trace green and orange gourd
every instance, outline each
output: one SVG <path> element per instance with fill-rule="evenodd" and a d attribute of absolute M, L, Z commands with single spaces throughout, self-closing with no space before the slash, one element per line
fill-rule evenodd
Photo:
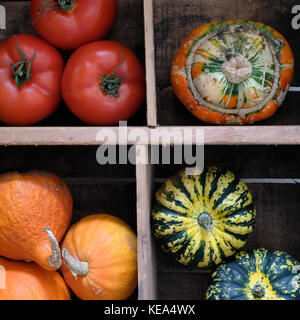
<path fill-rule="evenodd" d="M 206 24 L 192 31 L 184 41 L 175 56 L 172 64 L 171 77 L 172 86 L 177 97 L 194 116 L 205 122 L 213 124 L 235 124 L 239 125 L 248 124 L 267 119 L 273 115 L 282 103 L 288 91 L 292 80 L 294 69 L 294 59 L 292 51 L 286 39 L 274 29 L 261 23 L 242 20 L 235 21 L 215 22 Z"/>

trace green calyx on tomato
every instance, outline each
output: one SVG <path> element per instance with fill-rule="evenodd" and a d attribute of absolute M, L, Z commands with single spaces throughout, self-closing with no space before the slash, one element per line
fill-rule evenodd
<path fill-rule="evenodd" d="M 105 92 L 106 95 L 111 95 L 116 98 L 118 98 L 120 96 L 119 91 L 119 89 L 122 83 L 122 81 L 125 77 L 125 75 L 121 76 L 123 77 L 118 77 L 116 76 L 116 72 L 118 71 L 121 66 L 123 62 L 123 55 L 122 53 L 121 60 L 121 61 L 119 65 L 112 73 L 107 75 L 103 77 L 99 74 L 101 81 L 101 90 Z"/>
<path fill-rule="evenodd" d="M 29 80 L 30 80 L 31 76 L 32 76 L 30 72 L 32 62 L 34 59 L 36 55 L 36 51 L 34 51 L 34 53 L 30 60 L 28 62 L 26 56 L 19 46 L 16 37 L 16 46 L 21 55 L 21 56 L 23 60 L 21 60 L 14 64 L 10 62 L 12 69 L 11 67 L 11 71 L 12 77 L 13 77 L 18 88 L 20 88 L 23 84 L 25 82 Z"/>
<path fill-rule="evenodd" d="M 72 11 L 75 5 L 74 0 L 54 0 L 57 4 L 46 7 L 42 13 L 40 14 L 42 7 L 46 6 L 48 3 L 54 1 L 52 0 L 45 0 L 39 7 L 38 11 L 40 15 L 39 16 L 38 18 L 33 21 L 33 23 L 34 23 L 41 18 L 44 14 L 50 10 L 55 9 L 61 9 L 66 12 L 68 12 Z"/>

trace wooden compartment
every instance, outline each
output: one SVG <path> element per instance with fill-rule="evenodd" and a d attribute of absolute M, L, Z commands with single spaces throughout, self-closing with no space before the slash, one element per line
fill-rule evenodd
<path fill-rule="evenodd" d="M 139 0 L 118 0 L 118 14 L 114 24 L 110 32 L 105 39 L 116 41 L 121 43 L 131 49 L 137 56 L 142 63 L 145 64 L 144 35 L 143 2 Z M 32 26 L 30 16 L 30 0 L 22 1 L 12 1 L 0 1 L 0 5 L 4 5 L 6 12 L 6 30 L 0 30 L 0 42 L 10 36 L 16 34 L 23 33 L 37 35 Z M 46 126 L 57 127 L 73 127 L 86 126 L 86 124 L 73 115 L 62 101 L 58 109 L 50 116 L 46 119 L 34 125 L 34 127 L 42 127 Z M 147 126 L 146 111 L 147 113 L 146 102 L 141 108 L 128 122 L 128 126 Z M 61 51 L 66 61 L 72 52 Z"/>
<path fill-rule="evenodd" d="M 298 164 L 300 159 L 300 148 L 295 146 L 269 147 L 262 146 L 226 147 L 205 147 L 205 165 L 213 165 L 229 169 L 247 183 L 253 196 L 253 200 L 257 210 L 257 215 L 255 228 L 248 238 L 248 242 L 244 249 L 254 249 L 262 247 L 273 251 L 278 250 L 284 251 L 300 261 L 300 238 L 299 234 L 300 224 L 299 216 L 300 208 L 300 187 L 299 183 L 300 171 Z M 157 262 L 152 266 L 144 265 L 148 272 L 152 271 L 152 275 L 148 275 L 148 290 L 143 287 L 143 292 L 152 293 L 142 298 L 153 299 L 161 299 L 192 300 L 204 299 L 209 283 L 211 273 L 215 268 L 199 269 L 192 269 L 177 262 L 168 254 L 162 251 L 157 241 L 153 240 L 148 245 L 148 252 L 152 252 L 152 259 Z M 156 190 L 164 180 L 185 166 L 175 165 L 171 161 L 171 165 L 155 165 L 155 173 L 152 181 Z M 148 195 L 143 196 L 148 200 Z"/>
<path fill-rule="evenodd" d="M 71 224 L 75 223 L 84 217 L 91 214 L 106 213 L 117 216 L 126 222 L 137 232 L 136 196 L 135 167 L 132 165 L 99 165 L 96 160 L 97 147 L 0 147 L 0 173 L 12 171 L 25 172 L 32 169 L 48 170 L 58 175 L 66 182 L 69 187 L 73 197 L 73 204 L 74 210 Z M 137 299 L 138 295 L 138 289 L 136 289 L 132 296 L 128 299 Z"/>
<path fill-rule="evenodd" d="M 300 53 L 299 36 L 299 30 L 293 30 L 291 23 L 292 19 L 296 14 L 292 15 L 292 8 L 299 3 L 295 0 L 284 1 L 280 0 L 271 1 L 251 0 L 227 0 L 223 1 L 217 0 L 153 0 L 153 14 L 155 57 L 156 85 L 157 113 L 157 126 L 203 126 L 210 144 L 212 140 L 218 141 L 222 136 L 224 130 L 229 133 L 224 140 L 224 144 L 231 144 L 230 139 L 241 132 L 240 143 L 256 143 L 258 139 L 262 139 L 261 143 L 266 143 L 264 137 L 272 137 L 270 143 L 279 144 L 294 143 L 293 133 L 297 132 L 297 143 L 299 143 L 300 112 L 298 106 L 300 102 L 300 68 L 298 64 L 298 57 Z M 274 116 L 253 126 L 246 126 L 249 130 L 239 128 L 227 127 L 226 129 L 205 124 L 192 115 L 175 96 L 170 81 L 171 64 L 176 52 L 183 41 L 193 29 L 212 21 L 236 20 L 237 19 L 244 19 L 262 22 L 275 28 L 285 36 L 291 46 L 295 56 L 296 63 L 294 80 L 285 101 Z M 281 131 L 288 125 L 291 130 L 282 135 Z M 261 134 L 255 136 L 255 129 L 258 125 Z M 213 139 L 208 135 L 213 133 Z"/>

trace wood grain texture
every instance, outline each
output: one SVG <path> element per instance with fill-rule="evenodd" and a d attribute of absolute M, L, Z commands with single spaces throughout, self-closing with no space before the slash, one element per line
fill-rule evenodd
<path fill-rule="evenodd" d="M 147 125 L 150 127 L 157 127 L 157 113 L 156 90 L 155 62 L 154 32 L 153 17 L 153 0 L 144 0 L 144 6 L 145 40 L 146 67 L 147 94 Z"/>
<path fill-rule="evenodd" d="M 24 127 L 4 127 L 0 128 L 0 145 L 98 145 L 112 141 L 111 144 L 129 145 L 140 144 L 156 144 L 177 145 L 184 144 L 191 145 L 199 142 L 196 136 L 204 134 L 204 145 L 300 145 L 300 126 L 252 126 L 238 127 L 228 126 L 224 127 L 220 126 L 216 127 L 215 126 L 197 127 L 193 126 L 179 127 L 174 126 L 153 128 L 141 127 L 128 127 L 128 139 L 126 140 L 124 135 L 119 131 L 119 127 Z M 170 139 L 164 140 L 168 135 L 170 134 Z M 158 143 L 153 137 L 159 137 Z"/>
<path fill-rule="evenodd" d="M 121 42 L 124 45 L 131 49 L 137 56 L 144 66 L 145 62 L 144 33 L 143 2 L 139 0 L 118 0 L 118 14 L 114 24 L 110 32 L 105 39 Z M 32 26 L 30 18 L 30 1 L 0 1 L 0 5 L 5 6 L 7 14 L 7 30 L 0 30 L 0 42 L 4 40 L 9 36 L 22 33 L 37 35 Z M 44 127 L 51 126 L 85 126 L 85 124 L 71 113 L 63 101 L 59 107 L 51 116 L 35 125 Z M 141 108 L 128 122 L 128 126 L 143 125 L 147 125 L 147 108 L 145 103 Z M 72 52 L 61 51 L 66 62 Z"/>
<path fill-rule="evenodd" d="M 293 16 L 291 13 L 293 5 L 299 4 L 297 0 L 224 0 L 204 0 L 200 1 L 194 0 L 154 0 L 154 28 L 156 55 L 155 54 L 156 68 L 158 123 L 160 125 L 175 125 L 179 126 L 186 125 L 199 126 L 206 125 L 191 114 L 174 95 L 170 82 L 170 76 L 171 64 L 174 56 L 186 36 L 194 29 L 205 23 L 211 22 L 217 20 L 221 21 L 235 19 L 245 19 L 262 22 L 275 28 L 285 36 L 293 49 L 296 59 L 295 78 L 294 76 L 293 86 L 300 86 L 300 67 L 297 62 L 297 58 L 300 52 L 299 34 L 299 30 L 292 30 L 291 21 Z M 257 125 L 300 125 L 300 109 L 297 107 L 300 101 L 300 94 L 296 92 L 290 92 L 282 106 L 272 118 L 262 122 Z"/>
<path fill-rule="evenodd" d="M 153 186 L 153 166 L 145 164 L 136 164 L 137 202 L 137 213 L 138 235 L 138 265 L 139 281 L 138 285 L 139 289 L 139 300 L 155 300 L 157 297 L 156 263 L 156 255 L 154 241 L 152 236 L 151 221 L 152 194 Z M 144 153 L 150 154 L 150 150 L 147 146 L 141 145 L 137 145 L 137 154 Z"/>
<path fill-rule="evenodd" d="M 204 162 L 206 166 L 218 166 L 233 172 L 241 178 L 246 179 L 288 179 L 300 177 L 300 146 L 205 146 L 204 153 Z M 174 164 L 174 148 L 171 148 L 171 156 L 169 164 L 164 164 L 155 165 L 155 177 L 160 180 L 164 179 L 174 174 L 187 165 L 185 164 Z M 193 152 L 195 152 L 195 148 L 193 148 Z"/>
<path fill-rule="evenodd" d="M 12 146 L 8 147 L 0 147 L 0 173 L 11 171 L 28 171 L 32 169 L 48 170 L 55 173 L 64 179 L 72 180 L 77 179 L 84 183 L 99 181 L 106 183 L 110 181 L 116 183 L 119 181 L 129 181 L 135 184 L 135 166 L 130 164 L 126 165 L 100 165 L 96 159 L 97 146 L 42 146 L 38 147 L 32 146 Z"/>

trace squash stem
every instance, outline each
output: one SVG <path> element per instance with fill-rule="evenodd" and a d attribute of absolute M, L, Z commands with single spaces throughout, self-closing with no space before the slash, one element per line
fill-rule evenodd
<path fill-rule="evenodd" d="M 252 291 L 253 296 L 256 298 L 262 298 L 265 294 L 265 289 L 263 285 L 258 281 L 257 282 L 253 288 Z"/>
<path fill-rule="evenodd" d="M 43 227 L 44 231 L 46 232 L 51 245 L 52 253 L 48 260 L 50 266 L 57 269 L 60 268 L 61 264 L 61 253 L 59 245 L 52 231 L 49 227 Z"/>
<path fill-rule="evenodd" d="M 88 275 L 89 271 L 89 267 L 88 262 L 85 261 L 83 262 L 76 259 L 70 254 L 68 250 L 64 248 L 62 252 L 62 255 L 64 260 L 75 278 L 79 275 L 84 277 Z"/>
<path fill-rule="evenodd" d="M 210 215 L 208 213 L 204 212 L 205 213 L 201 213 L 198 218 L 198 222 L 200 226 L 204 228 L 208 231 L 212 231 L 213 227 L 212 223 L 212 219 Z"/>
<path fill-rule="evenodd" d="M 248 59 L 242 55 L 238 54 L 238 55 L 232 57 L 222 65 L 222 70 L 226 77 L 229 82 L 235 84 L 239 84 L 248 79 L 252 74 L 252 65 Z"/>

